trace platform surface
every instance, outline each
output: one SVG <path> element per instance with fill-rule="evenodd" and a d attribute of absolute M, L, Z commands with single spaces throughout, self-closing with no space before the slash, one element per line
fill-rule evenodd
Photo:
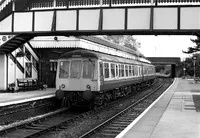
<path fill-rule="evenodd" d="M 172 86 L 168 89 L 165 93 L 146 113 L 143 117 L 133 124 L 128 127 L 117 136 L 117 138 L 200 138 L 200 83 L 196 83 L 192 80 L 180 79 L 176 79 Z"/>
<path fill-rule="evenodd" d="M 23 91 L 12 93 L 11 92 L 5 93 L 0 93 L 0 107 L 3 106 L 11 105 L 13 104 L 17 104 L 30 101 L 35 100 L 43 99 L 46 98 L 50 98 L 55 96 L 55 93 L 56 89 L 54 88 L 48 88 L 45 90 L 41 90 L 27 91 L 23 92 Z"/>

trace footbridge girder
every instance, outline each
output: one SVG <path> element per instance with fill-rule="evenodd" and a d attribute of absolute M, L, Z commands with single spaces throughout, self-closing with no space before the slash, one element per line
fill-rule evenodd
<path fill-rule="evenodd" d="M 63 0 L 2 0 L 0 3 L 0 35 L 15 35 L 12 39 L 0 46 L 0 52 L 5 53 L 10 52 L 26 42 L 36 36 L 51 36 L 58 35 L 67 36 L 74 35 L 72 36 L 85 35 L 117 35 L 121 34 L 126 35 L 196 35 L 200 34 L 200 27 L 199 23 L 200 17 L 200 3 L 196 3 L 196 0 L 176 0 L 176 4 L 174 0 L 146 0 L 144 1 L 132 0 L 68 0 L 70 1 Z M 185 2 L 188 5 L 184 5 Z"/>
<path fill-rule="evenodd" d="M 111 35 L 115 34 L 150 35 L 193 35 L 199 32 L 200 28 L 199 23 L 200 17 L 198 16 L 200 13 L 200 5 L 195 5 L 187 6 L 181 5 L 183 6 L 161 6 L 157 7 L 153 6 L 122 7 L 107 7 L 89 8 L 67 9 L 54 9 L 39 11 L 41 10 L 30 11 L 14 12 L 0 22 L 0 34 L 4 35 L 7 34 L 14 34 L 14 35 L 23 33 L 27 34 L 40 35 L 64 35 L 62 34 L 71 35 L 105 35 L 103 34 Z"/>

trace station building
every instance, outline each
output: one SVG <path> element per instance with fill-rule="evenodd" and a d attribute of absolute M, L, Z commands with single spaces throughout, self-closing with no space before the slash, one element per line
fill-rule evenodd
<path fill-rule="evenodd" d="M 85 49 L 97 51 L 102 52 L 107 52 L 111 54 L 116 53 L 116 50 L 122 50 L 121 56 L 130 56 L 124 53 L 129 50 L 127 47 L 127 49 L 121 48 L 117 45 L 111 42 L 102 39 L 98 37 L 86 36 L 76 37 L 54 36 L 46 36 L 44 37 L 36 37 L 30 41 L 21 46 L 11 53 L 9 54 L 4 54 L 0 55 L 0 91 L 4 91 L 8 90 L 10 86 L 15 85 L 14 89 L 17 90 L 17 80 L 21 79 L 28 80 L 37 80 L 44 83 L 50 88 L 55 88 L 55 83 L 57 64 L 57 60 L 60 55 L 66 52 L 76 49 Z M 12 37 L 13 36 L 0 36 L 0 41 L 1 39 L 0 45 Z M 139 51 L 135 51 L 136 55 L 136 58 L 140 58 L 140 60 L 145 60 L 142 55 Z"/>

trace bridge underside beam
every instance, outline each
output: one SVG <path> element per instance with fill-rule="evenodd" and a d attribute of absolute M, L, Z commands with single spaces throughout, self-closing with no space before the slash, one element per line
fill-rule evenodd
<path fill-rule="evenodd" d="M 135 7 L 111 7 L 94 8 L 86 9 L 88 8 L 74 9 L 56 9 L 40 11 L 36 11 L 14 12 L 9 16 L 0 22 L 0 34 L 6 35 L 7 34 L 18 34 L 25 33 L 23 34 L 46 35 L 102 35 L 107 34 L 113 35 L 117 34 L 148 35 L 194 35 L 200 33 L 200 27 L 199 23 L 200 19 L 200 5 L 193 5 L 189 6 L 163 6 L 155 7 L 151 6 Z"/>

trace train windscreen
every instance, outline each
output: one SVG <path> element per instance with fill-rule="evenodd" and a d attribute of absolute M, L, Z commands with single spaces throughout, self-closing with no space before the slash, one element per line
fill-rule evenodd
<path fill-rule="evenodd" d="M 68 78 L 69 76 L 69 68 L 70 62 L 68 61 L 61 61 L 60 64 L 59 77 L 62 78 Z"/>
<path fill-rule="evenodd" d="M 71 61 L 70 74 L 70 78 L 80 78 L 81 74 L 82 62 L 81 60 L 73 60 Z"/>

